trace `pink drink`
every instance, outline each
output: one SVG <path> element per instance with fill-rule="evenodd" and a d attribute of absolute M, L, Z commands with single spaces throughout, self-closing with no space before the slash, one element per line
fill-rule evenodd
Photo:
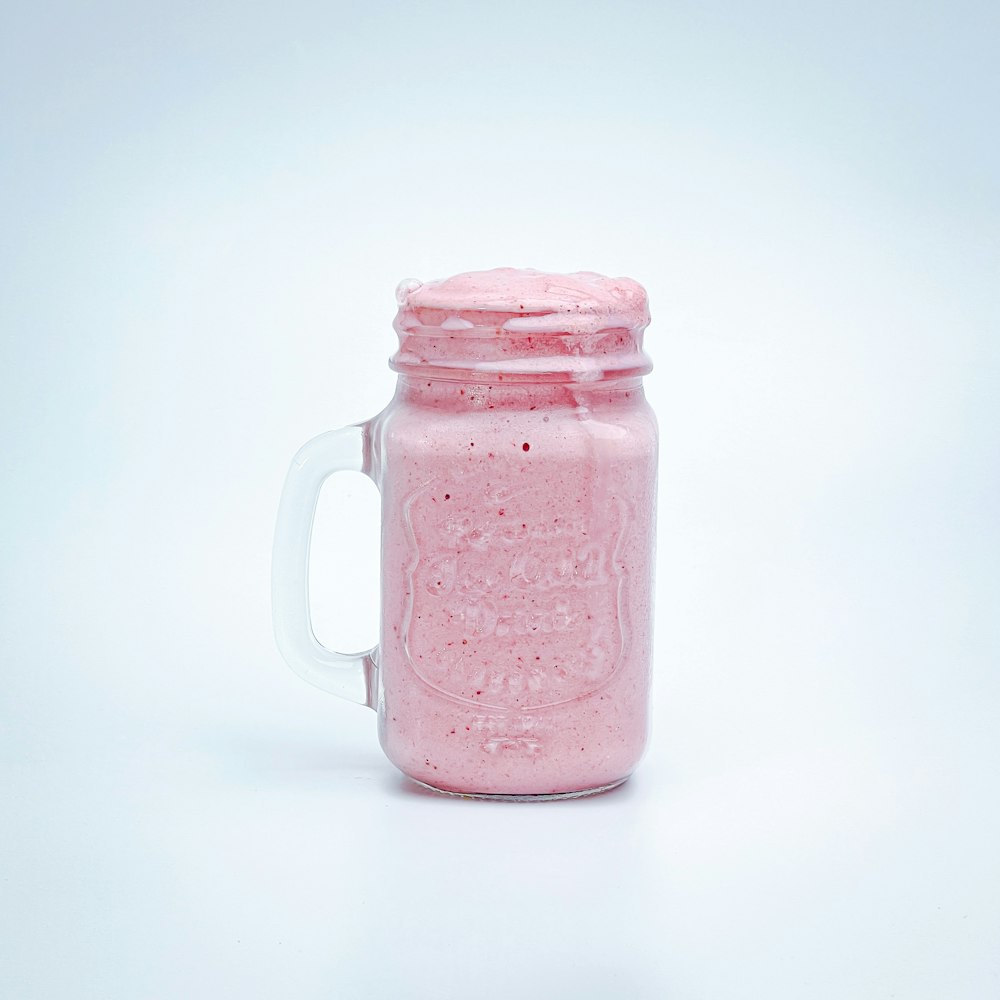
<path fill-rule="evenodd" d="M 648 317 L 645 292 L 632 281 L 589 274 L 555 275 L 506 269 L 402 286 L 396 326 L 401 345 L 392 365 L 400 374 L 396 397 L 371 427 L 374 473 L 383 495 L 383 600 L 379 671 L 379 732 L 386 754 L 406 774 L 437 789 L 474 794 L 537 795 L 577 793 L 614 785 L 629 776 L 645 749 L 651 660 L 652 589 L 657 432 L 639 377 L 650 368 L 640 342 Z"/>

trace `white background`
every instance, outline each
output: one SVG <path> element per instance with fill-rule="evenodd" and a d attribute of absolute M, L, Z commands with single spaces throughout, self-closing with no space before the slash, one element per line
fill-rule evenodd
<path fill-rule="evenodd" d="M 0 29 L 0 366 L 2 573 L 0 597 L 0 996 L 12 998 L 706 998 L 905 998 L 993 1000 L 1000 994 L 998 359 L 998 17 L 995 3 L 324 3 L 11 4 Z M 269 549 L 276 503 L 288 458 L 313 433 L 370 416 L 389 400 L 395 282 L 499 265 L 630 274 L 648 286 L 654 318 L 647 343 L 657 367 L 646 383 L 663 432 L 654 740 L 640 771 L 622 791 L 590 801 L 527 806 L 443 800 L 410 788 L 379 753 L 373 715 L 299 683 L 278 658 L 269 629 Z M 377 620 L 377 515 L 374 489 L 359 477 L 324 496 L 317 533 L 315 612 L 321 635 L 348 648 L 373 642 Z"/>

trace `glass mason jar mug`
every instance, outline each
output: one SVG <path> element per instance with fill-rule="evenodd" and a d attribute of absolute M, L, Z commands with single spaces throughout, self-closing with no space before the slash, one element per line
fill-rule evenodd
<path fill-rule="evenodd" d="M 491 797 L 563 797 L 602 791 L 627 779 L 642 755 L 646 739 L 651 657 L 657 429 L 640 379 L 651 367 L 641 339 L 649 320 L 646 293 L 635 281 L 586 273 L 558 275 L 501 268 L 428 283 L 404 282 L 397 291 L 399 348 L 389 364 L 399 374 L 396 395 L 384 411 L 368 422 L 324 434 L 303 446 L 291 464 L 281 501 L 274 545 L 273 608 L 277 644 L 291 667 L 315 685 L 377 710 L 380 741 L 389 759 L 410 778 L 440 791 Z M 382 497 L 381 633 L 378 647 L 349 656 L 328 650 L 315 639 L 309 618 L 308 553 L 313 516 L 322 482 L 339 470 L 361 470 L 374 480 Z"/>

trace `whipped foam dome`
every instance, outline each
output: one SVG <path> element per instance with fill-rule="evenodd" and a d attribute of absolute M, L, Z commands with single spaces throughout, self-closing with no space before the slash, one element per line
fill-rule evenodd
<path fill-rule="evenodd" d="M 505 376 L 583 381 L 645 374 L 652 366 L 642 349 L 642 334 L 650 319 L 646 291 L 630 278 L 611 278 L 591 272 L 552 274 L 529 269 L 500 268 L 487 271 L 465 273 L 433 282 L 403 281 L 397 289 L 398 312 L 394 323 L 401 345 L 389 364 L 397 371 L 446 378 L 480 376 L 487 380 Z"/>

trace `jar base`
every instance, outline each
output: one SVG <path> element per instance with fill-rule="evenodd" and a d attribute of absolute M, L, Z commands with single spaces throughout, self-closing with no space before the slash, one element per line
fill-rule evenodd
<path fill-rule="evenodd" d="M 440 795 L 456 798 L 517 802 L 542 802 L 582 798 L 598 795 L 619 787 L 628 780 L 628 775 L 611 783 L 591 788 L 561 792 L 532 794 L 463 792 L 439 788 L 407 775 L 408 779 L 423 788 Z"/>

